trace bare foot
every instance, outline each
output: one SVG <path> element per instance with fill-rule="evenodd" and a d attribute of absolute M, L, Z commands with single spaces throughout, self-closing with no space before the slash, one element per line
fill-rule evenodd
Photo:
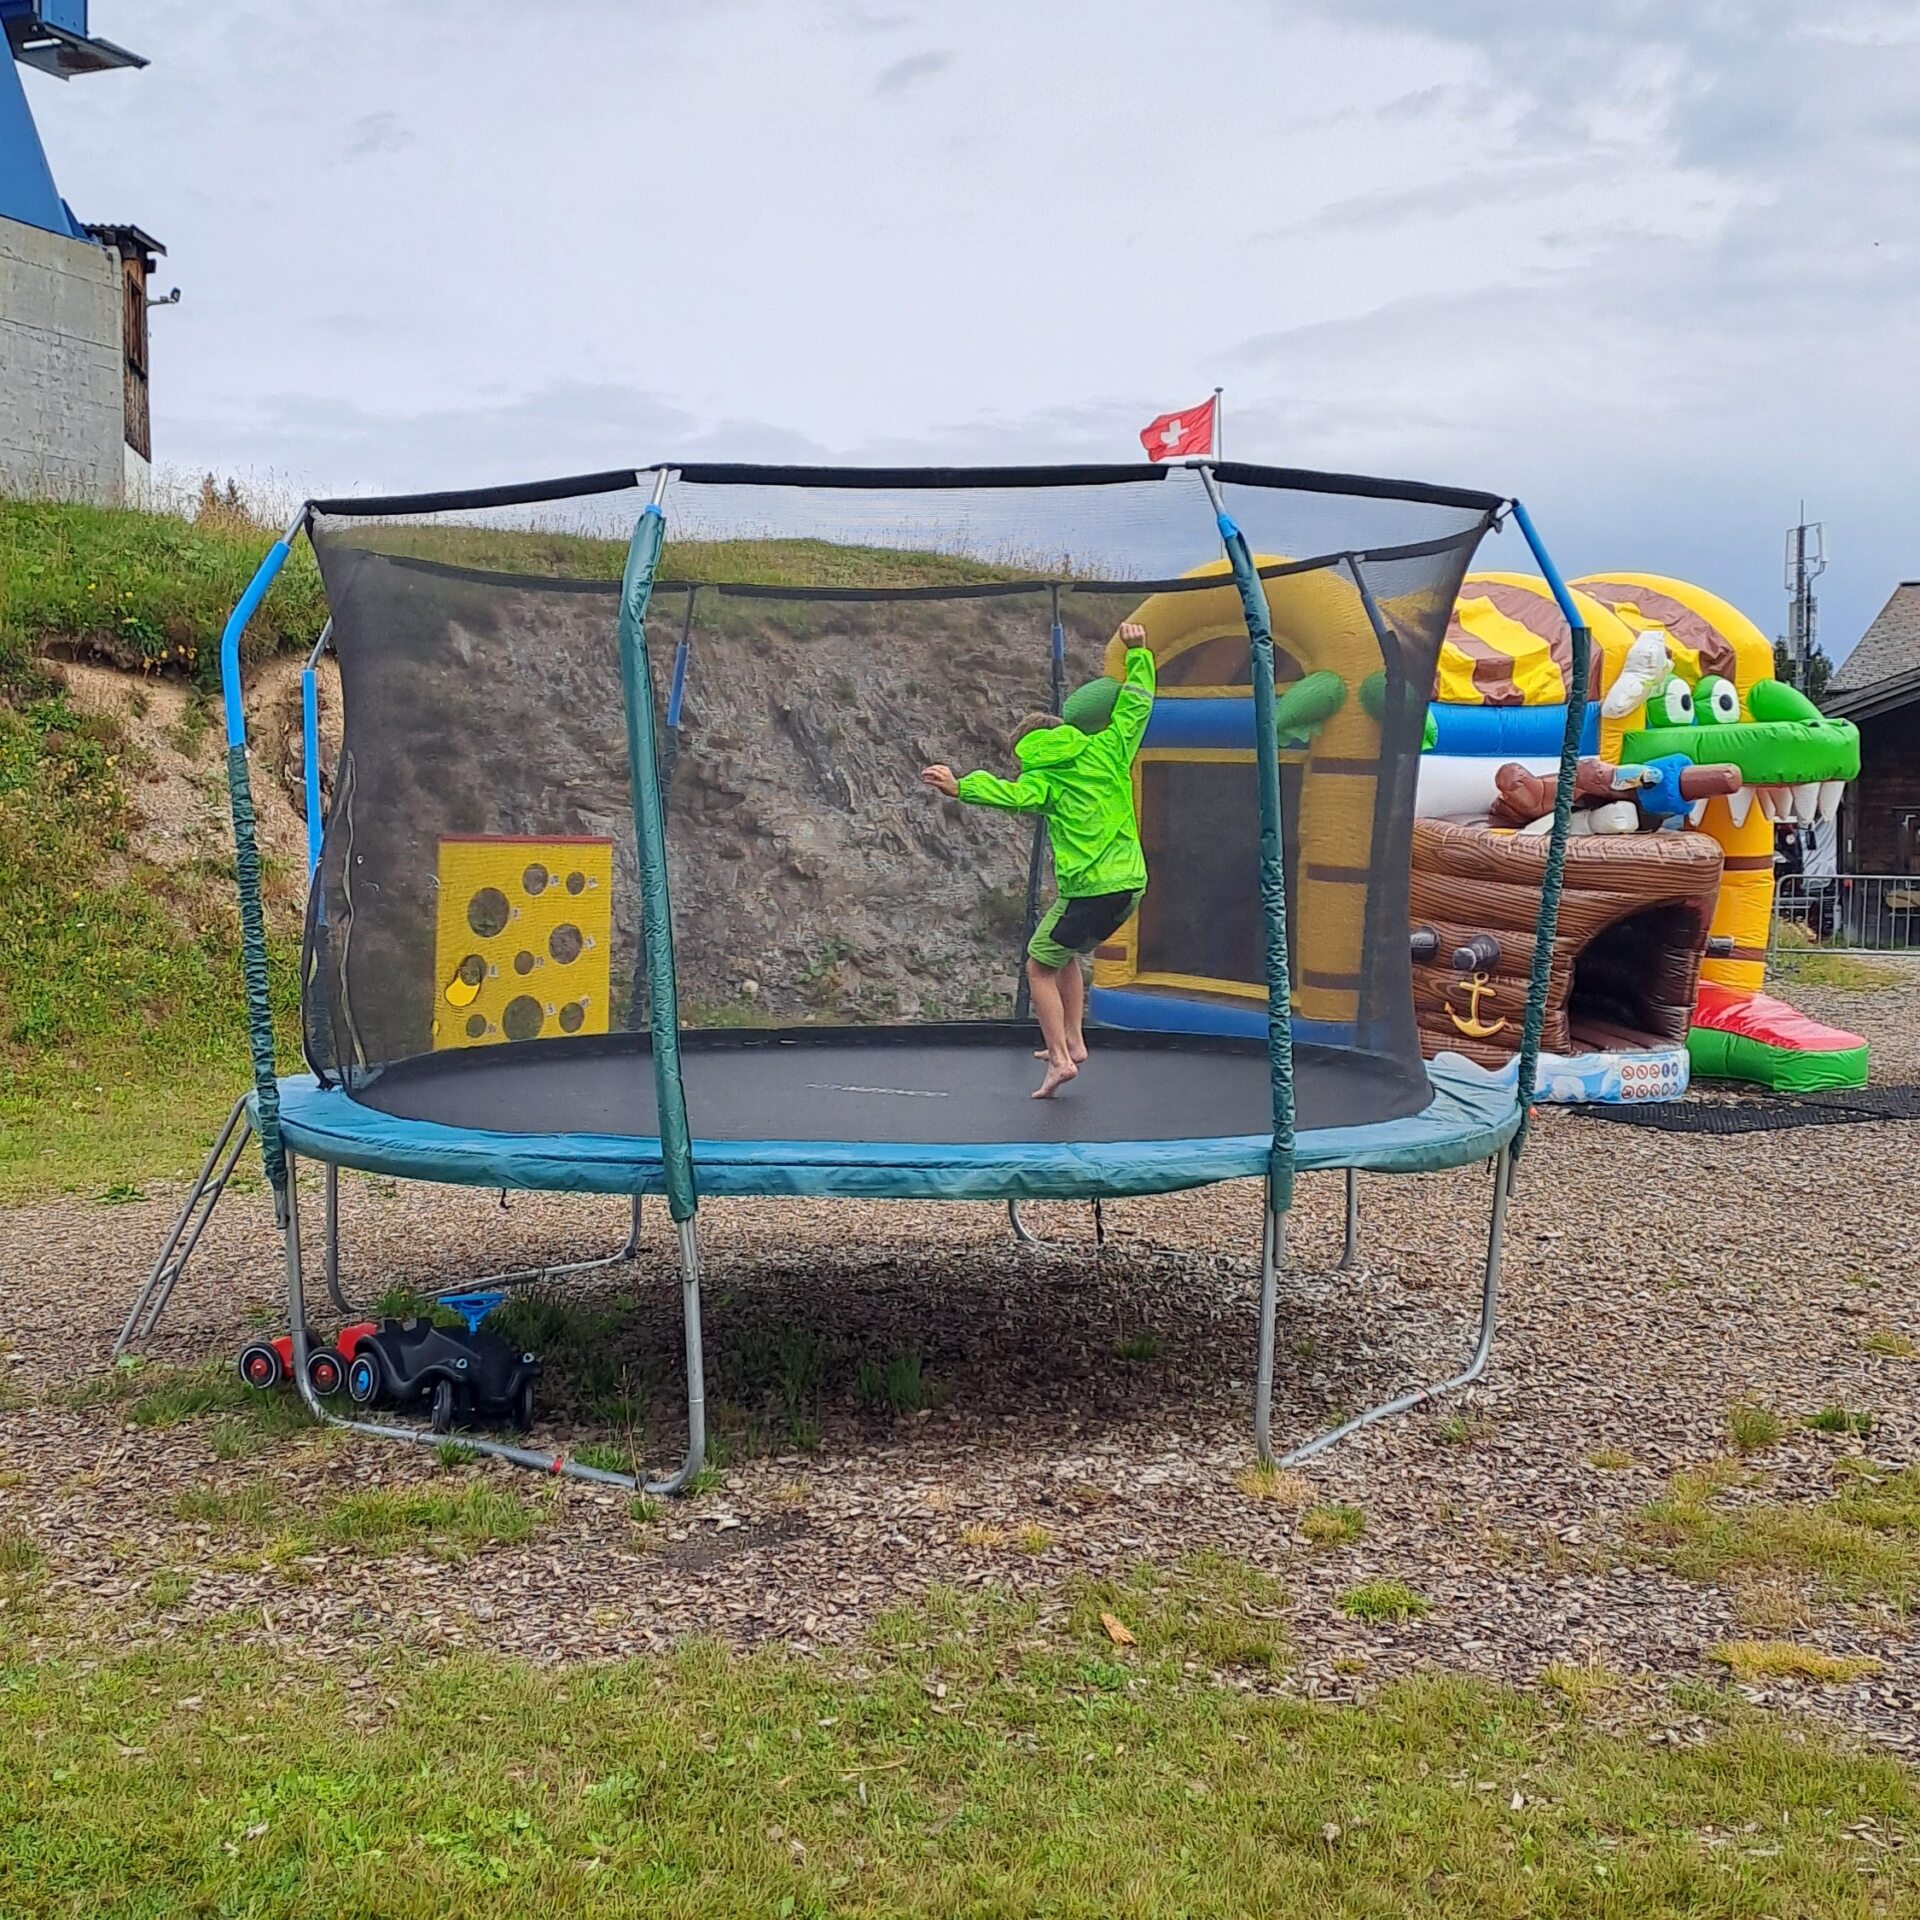
<path fill-rule="evenodd" d="M 1033 1099 L 1044 1099 L 1052 1097 L 1059 1087 L 1068 1083 L 1077 1077 L 1078 1067 L 1070 1061 L 1063 1063 L 1050 1061 L 1041 1085 L 1033 1095 Z"/>
<path fill-rule="evenodd" d="M 1069 1043 L 1069 1057 L 1075 1065 L 1084 1064 L 1089 1056 L 1087 1046 L 1083 1043 L 1076 1045 Z M 1044 1060 L 1050 1058 L 1048 1051 L 1044 1048 L 1033 1050 L 1032 1058 Z"/>

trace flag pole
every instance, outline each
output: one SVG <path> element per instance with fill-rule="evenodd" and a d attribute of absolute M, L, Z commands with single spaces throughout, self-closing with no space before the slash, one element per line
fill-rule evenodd
<path fill-rule="evenodd" d="M 1214 401 L 1211 458 L 1216 463 L 1223 461 L 1223 387 L 1217 385 L 1213 390 Z"/>

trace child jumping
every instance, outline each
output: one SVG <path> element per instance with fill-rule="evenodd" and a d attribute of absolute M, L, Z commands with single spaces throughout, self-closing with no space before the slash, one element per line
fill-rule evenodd
<path fill-rule="evenodd" d="M 1088 1053 L 1083 1030 L 1086 988 L 1079 962 L 1122 926 L 1138 908 L 1148 882 L 1134 806 L 1130 768 L 1151 714 L 1156 683 L 1155 662 L 1140 625 L 1126 623 L 1117 636 L 1126 644 L 1124 677 L 1107 727 L 1091 735 L 1044 712 L 1025 715 L 1012 730 L 1013 753 L 1022 771 L 1011 783 L 981 770 L 958 779 L 946 764 L 925 767 L 920 779 L 951 799 L 1043 816 L 1053 853 L 1058 896 L 1029 941 L 1027 968 L 1033 1003 L 1044 1041 L 1045 1074 L 1033 1098 L 1047 1098 L 1076 1076 Z"/>

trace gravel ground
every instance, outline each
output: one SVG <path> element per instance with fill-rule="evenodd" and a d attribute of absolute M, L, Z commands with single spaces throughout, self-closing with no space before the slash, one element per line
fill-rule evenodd
<path fill-rule="evenodd" d="M 1716 1642 L 1781 1635 L 1885 1663 L 1859 1684 L 1767 1683 L 1749 1697 L 1802 1708 L 1892 1747 L 1920 1754 L 1920 1645 L 1886 1608 L 1832 1606 L 1790 1580 L 1745 1587 L 1692 1585 L 1650 1565 L 1631 1523 L 1676 1472 L 1724 1456 L 1729 1403 L 1754 1399 L 1794 1417 L 1834 1403 L 1879 1414 L 1871 1442 L 1792 1429 L 1756 1459 L 1772 1498 L 1820 1499 L 1848 1449 L 1900 1464 L 1920 1457 L 1920 1361 L 1869 1354 L 1868 1332 L 1920 1333 L 1911 1125 L 1879 1123 L 1723 1138 L 1634 1130 L 1543 1114 L 1510 1224 L 1500 1340 L 1488 1379 L 1453 1406 L 1361 1434 L 1264 1499 L 1245 1488 L 1260 1192 L 1253 1183 L 1113 1206 L 1107 1252 L 1096 1260 L 1084 1207 L 1033 1208 L 1055 1247 L 1023 1255 L 994 1207 L 720 1202 L 702 1209 L 712 1390 L 723 1402 L 797 1328 L 827 1363 L 817 1446 L 740 1460 L 710 1492 L 636 1523 L 623 1496 L 476 1466 L 446 1476 L 431 1459 L 328 1433 L 299 1434 L 239 1462 L 216 1457 L 214 1420 L 135 1428 L 117 1407 L 63 1404 L 103 1353 L 181 1195 L 177 1189 L 118 1206 L 69 1199 L 0 1213 L 2 1525 L 32 1532 L 67 1626 L 127 1644 L 208 1624 L 366 1665 L 397 1647 L 481 1646 L 550 1661 L 654 1649 L 694 1631 L 815 1647 L 847 1638 L 887 1605 L 936 1584 L 1024 1588 L 1055 1604 L 1062 1577 L 1212 1550 L 1254 1562 L 1285 1583 L 1299 1692 L 1345 1698 L 1417 1666 L 1447 1666 L 1532 1685 L 1549 1662 L 1599 1663 L 1629 1677 L 1634 1698 L 1707 1673 Z M 1362 1182 L 1363 1266 L 1338 1274 L 1340 1181 L 1305 1179 L 1283 1294 L 1276 1426 L 1283 1439 L 1459 1362 L 1470 1336 L 1489 1183 L 1475 1171 Z M 177 1517 L 181 1490 L 263 1480 L 293 1509 L 360 1487 L 444 1484 L 473 1476 L 535 1495 L 545 1519 L 529 1544 L 492 1547 L 462 1565 L 339 1549 L 286 1566 Z M 362 1285 L 449 1285 L 514 1258 L 559 1258 L 619 1239 L 619 1203 L 462 1192 L 347 1178 L 347 1267 Z M 278 1248 L 258 1190 L 221 1207 L 155 1348 L 170 1363 L 227 1356 L 273 1312 Z M 662 1214 L 651 1206 L 640 1262 L 579 1291 L 636 1304 L 614 1337 L 641 1373 L 676 1365 L 679 1292 Z M 1799 1003 L 1874 1039 L 1878 1080 L 1920 1081 L 1920 980 L 1872 995 L 1803 992 Z M 852 1385 L 858 1360 L 919 1353 L 939 1404 L 905 1418 L 862 1411 Z M 1432 1613 L 1399 1626 L 1365 1626 L 1338 1611 L 1342 1591 L 1380 1576 L 1402 1579 L 1432 1601 Z M 1315 1547 L 1300 1528 L 1303 1507 L 1330 1500 L 1365 1508 L 1358 1541 Z M 537 1437 L 563 1445 L 579 1431 L 556 1414 Z M 663 1462 L 679 1441 L 664 1422 L 650 1437 Z"/>

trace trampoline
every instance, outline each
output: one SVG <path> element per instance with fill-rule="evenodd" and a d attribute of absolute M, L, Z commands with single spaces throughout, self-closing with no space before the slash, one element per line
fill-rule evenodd
<path fill-rule="evenodd" d="M 1356 1174 L 1495 1167 L 1478 1334 L 1466 1365 L 1295 1447 L 1288 1460 L 1479 1377 L 1491 1354 L 1506 1203 L 1535 1071 L 1548 977 L 1535 965 L 1517 1065 L 1489 1073 L 1454 1055 L 1421 1060 L 1406 931 L 1413 798 L 1425 709 L 1449 606 L 1483 536 L 1510 513 L 1574 625 L 1576 678 L 1587 660 L 1577 612 L 1519 503 L 1459 489 L 1240 465 L 850 470 L 669 463 L 515 487 L 309 503 L 269 553 L 226 627 L 222 659 L 254 1086 L 247 1099 L 283 1236 L 295 1379 L 320 1417 L 369 1435 L 431 1444 L 424 1429 L 340 1417 L 306 1388 L 298 1159 L 326 1167 L 331 1286 L 339 1168 L 452 1184 L 630 1196 L 661 1195 L 676 1227 L 685 1333 L 687 1448 L 676 1469 L 646 1481 L 485 1439 L 478 1450 L 590 1479 L 678 1492 L 706 1460 L 699 1211 L 703 1200 L 747 1195 L 1005 1201 L 1106 1201 L 1250 1177 L 1266 1186 L 1256 1326 L 1255 1449 L 1270 1461 L 1273 1352 L 1286 1219 L 1299 1172 L 1346 1170 L 1350 1249 Z M 1020 953 L 1046 892 L 1044 835 L 981 809 L 943 809 L 915 781 L 922 760 L 1005 761 L 1005 721 L 1024 707 L 1061 712 L 1069 679 L 1118 672 L 1126 627 L 1143 628 L 1169 708 L 1195 692 L 1245 701 L 1254 741 L 1217 748 L 1205 847 L 1159 848 L 1173 933 L 1197 974 L 1147 977 L 1166 1024 L 1090 1030 L 1093 1059 L 1055 1098 L 1040 1102 Z M 320 563 L 344 716 L 330 805 L 321 806 L 312 664 L 305 679 L 310 877 L 300 1003 L 308 1073 L 277 1076 L 239 654 L 244 628 L 303 532 Z M 1263 957 L 1262 1032 L 1244 1037 L 1193 1031 L 1226 949 L 1253 939 Z M 1567 740 L 1536 952 L 1550 953 L 1578 738 Z M 1276 689 L 1317 674 L 1325 720 L 1307 739 L 1275 730 Z M 216 1198 L 240 1150 L 232 1121 L 206 1167 Z M 1157 706 L 1133 778 L 1155 779 Z M 1094 954 L 1094 974 L 1134 936 L 1131 922 Z"/>
<path fill-rule="evenodd" d="M 703 1194 L 942 1199 L 1101 1199 L 1167 1191 L 1264 1173 L 1271 1145 L 1269 1064 L 1264 1043 L 1176 1034 L 1100 1031 L 1097 1063 L 1061 1098 L 1033 1101 L 1032 1027 L 982 1024 L 961 1027 L 690 1034 L 681 1043 L 689 1112 L 700 1116 L 690 1150 Z M 419 1057 L 395 1066 L 352 1096 L 306 1077 L 281 1082 L 281 1133 L 296 1151 L 366 1171 L 460 1184 L 619 1194 L 667 1191 L 649 1041 L 627 1035 Z M 1330 1049 L 1296 1052 L 1297 1165 L 1402 1173 L 1488 1157 L 1506 1143 L 1517 1117 L 1510 1080 L 1451 1055 L 1418 1081 Z"/>

